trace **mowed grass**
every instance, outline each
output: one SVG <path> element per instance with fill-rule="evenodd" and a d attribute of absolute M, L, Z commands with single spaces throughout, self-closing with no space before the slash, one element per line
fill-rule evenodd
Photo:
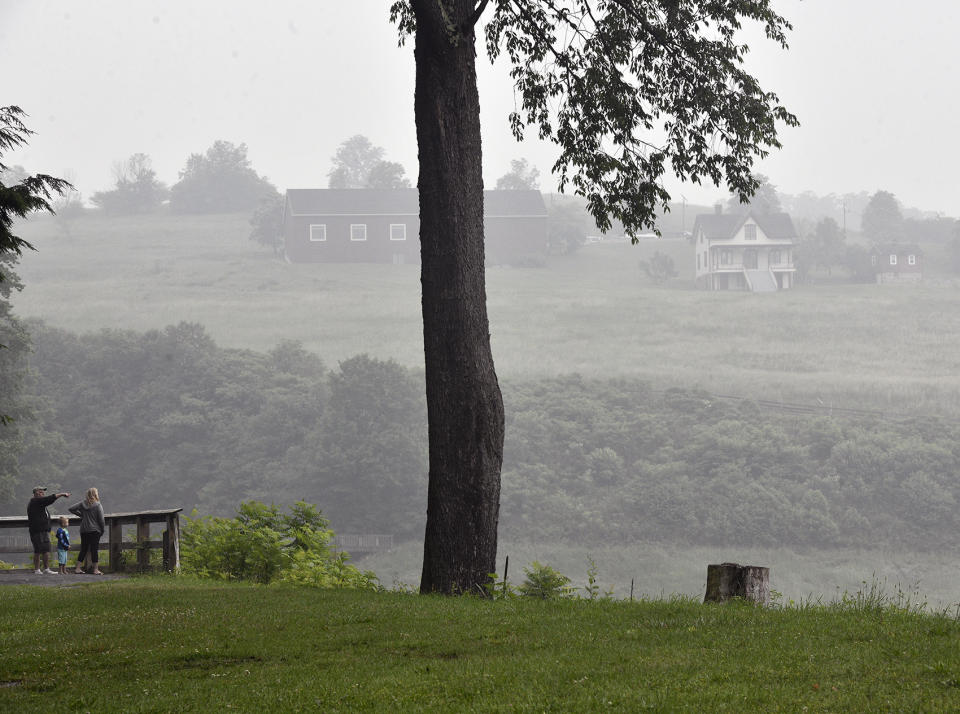
<path fill-rule="evenodd" d="M 707 606 L 686 598 L 631 602 L 593 601 L 505 601 L 203 583 L 165 578 L 67 588 L 0 587 L 0 711 L 61 711 L 465 711 L 595 712 L 600 711 L 954 711 L 960 708 L 960 626 L 950 616 L 917 614 L 882 605 L 764 609 L 741 603 Z"/>
<path fill-rule="evenodd" d="M 637 245 L 606 243 L 586 246 L 573 255 L 550 257 L 545 268 L 489 267 L 487 289 L 495 360 L 501 377 L 523 378 L 576 372 L 591 377 L 639 377 L 661 386 L 701 387 L 715 393 L 837 406 L 863 407 L 914 413 L 960 413 L 960 284 L 931 268 L 928 283 L 920 286 L 818 285 L 772 294 L 702 292 L 692 289 L 693 248 L 684 241 L 646 240 Z M 138 329 L 159 328 L 184 320 L 202 323 L 220 345 L 268 351 L 282 339 L 300 340 L 330 365 L 360 353 L 423 367 L 419 267 L 365 264 L 286 264 L 249 241 L 247 215 L 189 217 L 159 216 L 108 219 L 91 215 L 69 222 L 69 237 L 54 218 L 39 217 L 18 227 L 40 250 L 24 256 L 20 271 L 28 288 L 14 300 L 19 315 L 42 318 L 52 325 L 82 331 L 111 327 Z M 681 277 L 659 287 L 647 280 L 638 263 L 658 250 L 672 255 Z"/>

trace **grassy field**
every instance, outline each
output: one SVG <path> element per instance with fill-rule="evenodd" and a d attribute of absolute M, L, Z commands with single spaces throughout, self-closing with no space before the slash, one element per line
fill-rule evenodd
<path fill-rule="evenodd" d="M 157 578 L 68 588 L 0 587 L 0 710 L 21 712 L 74 711 L 119 712 L 212 711 L 524 711 L 537 712 L 658 711 L 956 711 L 960 706 L 960 625 L 949 615 L 925 615 L 898 608 L 872 593 L 832 607 L 759 608 L 740 603 L 707 606 L 682 598 L 638 602 L 509 600 L 505 601 L 215 584 Z"/>
<path fill-rule="evenodd" d="M 495 359 L 503 378 L 576 373 L 592 376 L 637 376 L 662 385 L 699 386 L 716 393 L 911 412 L 960 414 L 960 284 L 941 276 L 921 286 L 822 285 L 774 294 L 712 293 L 690 290 L 692 250 L 684 241 L 644 241 L 639 245 L 595 243 L 570 256 L 551 257 L 546 268 L 489 268 L 488 294 Z M 28 288 L 14 302 L 19 315 L 80 331 L 111 327 L 141 329 L 161 327 L 184 320 L 202 323 L 221 345 L 266 350 L 282 339 L 298 339 L 331 364 L 362 352 L 415 367 L 422 365 L 418 267 L 412 266 L 335 264 L 293 265 L 278 261 L 248 240 L 247 216 L 104 218 L 88 216 L 70 222 L 68 237 L 56 221 L 43 216 L 21 226 L 20 233 L 40 249 L 24 257 L 20 271 Z M 682 276 L 660 287 L 643 277 L 638 263 L 658 249 L 673 256 Z"/>

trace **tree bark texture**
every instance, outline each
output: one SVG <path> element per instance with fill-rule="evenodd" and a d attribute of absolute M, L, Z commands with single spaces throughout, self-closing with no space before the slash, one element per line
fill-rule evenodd
<path fill-rule="evenodd" d="M 707 582 L 705 602 L 713 601 L 721 602 L 737 597 L 766 605 L 770 599 L 769 576 L 769 568 L 757 566 L 744 566 L 734 563 L 708 564 Z"/>
<path fill-rule="evenodd" d="M 481 136 L 475 62 L 475 38 L 472 27 L 456 27 L 470 17 L 475 4 L 468 0 L 414 0 L 416 77 L 415 114 L 418 141 L 422 302 L 429 437 L 429 486 L 421 591 L 448 593 L 481 592 L 495 570 L 504 425 L 503 404 L 491 353 L 485 289 Z"/>

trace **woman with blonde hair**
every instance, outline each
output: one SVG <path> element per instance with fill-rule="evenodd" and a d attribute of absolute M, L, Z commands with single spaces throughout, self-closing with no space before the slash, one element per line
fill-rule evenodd
<path fill-rule="evenodd" d="M 81 518 L 80 530 L 81 546 L 78 556 L 75 574 L 82 574 L 84 562 L 88 556 L 92 562 L 94 575 L 102 574 L 98 566 L 98 560 L 99 542 L 105 530 L 105 520 L 97 488 L 89 488 L 83 500 L 67 510 Z"/>

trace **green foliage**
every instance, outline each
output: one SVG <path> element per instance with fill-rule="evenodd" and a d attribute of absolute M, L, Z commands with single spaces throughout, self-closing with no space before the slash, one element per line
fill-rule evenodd
<path fill-rule="evenodd" d="M 401 164 L 383 160 L 384 150 L 380 147 L 373 145 L 368 138 L 362 135 L 355 135 L 341 143 L 331 160 L 333 167 L 328 175 L 328 187 L 334 189 L 357 188 L 392 189 L 410 187 L 410 181 L 404 176 L 405 170 Z"/>
<path fill-rule="evenodd" d="M 73 188 L 67 181 L 42 174 L 31 176 L 9 170 L 8 166 L 0 161 L 0 174 L 4 178 L 0 185 L 0 258 L 10 253 L 20 257 L 24 249 L 33 249 L 32 245 L 12 232 L 14 218 L 23 218 L 36 211 L 54 212 L 50 202 L 55 195 L 61 195 Z M 24 125 L 23 118 L 27 115 L 20 107 L 12 106 L 0 106 L 0 158 L 5 153 L 24 146 L 32 132 Z M 5 279 L 5 273 L 0 269 L 0 283 Z M 3 183 L 13 180 L 8 184 Z"/>
<path fill-rule="evenodd" d="M 254 211 L 262 199 L 274 197 L 277 193 L 276 188 L 264 177 L 259 176 L 250 165 L 246 144 L 235 145 L 228 141 L 218 140 L 203 154 L 193 154 L 188 157 L 185 167 L 179 174 L 179 181 L 170 189 L 170 209 L 177 213 L 200 214 L 245 211 Z"/>
<path fill-rule="evenodd" d="M 862 231 L 865 237 L 873 244 L 895 243 L 905 239 L 904 222 L 899 203 L 892 193 L 880 190 L 873 194 L 863 212 L 861 222 Z"/>
<path fill-rule="evenodd" d="M 843 251 L 842 265 L 848 272 L 854 282 L 866 283 L 875 281 L 875 269 L 871 261 L 870 251 L 861 245 L 847 245 Z"/>
<path fill-rule="evenodd" d="M 678 276 L 673 259 L 668 255 L 657 250 L 649 260 L 640 260 L 640 267 L 651 280 L 657 284 L 661 284 L 670 279 Z"/>
<path fill-rule="evenodd" d="M 725 182 L 731 191 L 746 199 L 759 185 L 751 174 L 754 158 L 780 146 L 776 124 L 797 125 L 797 119 L 781 106 L 776 95 L 765 91 L 742 67 L 747 50 L 738 32 L 746 21 L 762 25 L 768 38 L 785 48 L 789 23 L 775 12 L 769 0 L 673 4 L 667 11 L 655 0 L 636 0 L 599 5 L 583 0 L 560 4 L 521 0 L 491 4 L 492 14 L 485 27 L 486 52 L 492 61 L 505 54 L 521 105 L 509 116 L 515 138 L 522 139 L 528 126 L 535 126 L 540 137 L 557 143 L 561 152 L 553 168 L 562 191 L 570 183 L 576 194 L 585 197 L 598 226 L 605 232 L 616 218 L 634 238 L 643 228 L 655 228 L 657 208 L 670 205 L 661 177 L 669 170 L 683 180 Z M 402 33 L 414 29 L 416 20 L 406 0 L 391 7 Z"/>
<path fill-rule="evenodd" d="M 529 165 L 526 159 L 519 159 L 511 160 L 511 168 L 509 172 L 498 179 L 496 185 L 496 190 L 535 190 L 539 188 L 539 170 L 535 167 Z"/>
<path fill-rule="evenodd" d="M 947 548 L 960 523 L 955 504 L 960 502 L 960 425 L 945 419 L 896 420 L 867 415 L 785 414 L 691 390 L 660 391 L 639 380 L 570 377 L 504 381 L 507 420 L 500 525 L 502 537 L 516 540 L 594 545 L 621 541 L 694 545 L 717 542 L 758 547 L 858 547 Z M 52 477 L 64 482 L 97 483 L 115 510 L 177 505 L 226 514 L 238 500 L 268 500 L 278 492 L 323 506 L 338 533 L 392 533 L 398 541 L 422 535 L 426 472 L 426 420 L 421 373 L 363 355 L 344 361 L 331 372 L 300 344 L 286 341 L 267 354 L 219 348 L 198 325 L 184 324 L 142 334 L 112 330 L 82 336 L 33 325 L 37 379 L 24 381 L 36 421 L 22 420 L 15 441 L 0 441 L 0 460 L 14 479 Z M 20 514 L 23 504 L 14 498 L 5 509 Z M 769 365 L 781 371 L 782 358 Z"/>
<path fill-rule="evenodd" d="M 547 224 L 547 235 L 549 252 L 553 254 L 570 254 L 582 247 L 588 235 L 596 231 L 595 222 L 586 210 L 585 201 L 579 198 L 556 194 L 550 196 L 546 203 L 548 215 Z"/>
<path fill-rule="evenodd" d="M 282 232 L 283 228 L 283 212 L 284 198 L 278 194 L 262 199 L 250 220 L 250 224 L 252 228 L 249 238 L 259 244 L 271 249 L 275 256 L 282 256 L 284 249 L 284 244 Z"/>
<path fill-rule="evenodd" d="M 749 210 L 762 214 L 778 213 L 783 211 L 778 193 L 775 186 L 771 184 L 767 175 L 757 174 L 752 177 L 758 186 L 746 202 L 738 195 L 731 195 L 727 203 L 728 212 L 736 214 L 745 213 Z"/>
<path fill-rule="evenodd" d="M 334 553 L 330 546 L 334 534 L 327 521 L 313 505 L 299 501 L 291 507 L 289 515 L 281 513 L 278 507 L 251 501 L 240 504 L 236 518 L 198 517 L 196 513 L 185 519 L 181 537 L 181 566 L 184 573 L 220 579 L 249 580 L 264 584 L 277 581 L 328 588 L 332 587 L 377 588 L 376 578 L 370 573 L 364 573 L 348 564 L 349 556 L 345 553 Z"/>
<path fill-rule="evenodd" d="M 547 565 L 534 561 L 528 567 L 524 567 L 525 581 L 519 586 L 518 591 L 522 596 L 547 600 L 571 597 L 575 589 L 570 586 L 570 579 Z"/>
<path fill-rule="evenodd" d="M 847 247 L 844 236 L 839 226 L 833 218 L 827 217 L 819 220 L 815 225 L 812 230 L 801 236 L 800 243 L 795 250 L 795 260 L 800 280 L 805 281 L 812 271 L 824 269 L 832 274 L 832 269 L 846 264 L 855 265 L 845 260 L 847 253 Z M 852 278 L 858 279 L 859 275 L 854 269 Z"/>
<path fill-rule="evenodd" d="M 165 184 L 157 179 L 150 157 L 142 153 L 135 153 L 125 160 L 117 163 L 114 167 L 115 187 L 111 190 L 94 193 L 89 200 L 109 214 L 140 214 L 156 211 L 169 194 L 169 190 Z"/>

